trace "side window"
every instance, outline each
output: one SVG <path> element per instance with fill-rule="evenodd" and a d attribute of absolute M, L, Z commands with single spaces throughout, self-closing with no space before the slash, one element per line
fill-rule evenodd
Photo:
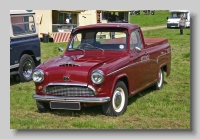
<path fill-rule="evenodd" d="M 22 15 L 18 16 L 15 16 L 11 17 L 11 21 L 13 33 L 13 35 L 17 36 L 18 35 L 28 34 L 35 33 L 36 31 L 35 27 L 34 18 L 32 15 Z"/>
<path fill-rule="evenodd" d="M 81 40 L 82 39 L 82 35 L 83 34 L 79 33 L 75 35 L 71 41 L 70 46 L 69 44 L 68 50 L 73 49 L 79 48 L 78 47 L 81 43 L 80 39 Z"/>
<path fill-rule="evenodd" d="M 138 47 L 142 49 L 143 47 L 142 42 L 141 44 L 141 39 L 139 31 L 135 30 L 137 31 L 133 31 L 131 34 L 130 43 L 130 49 L 132 50 L 136 47 Z"/>
<path fill-rule="evenodd" d="M 131 33 L 130 44 L 130 49 L 133 50 L 135 46 L 136 48 L 137 46 L 137 38 L 136 31 L 135 31 Z"/>

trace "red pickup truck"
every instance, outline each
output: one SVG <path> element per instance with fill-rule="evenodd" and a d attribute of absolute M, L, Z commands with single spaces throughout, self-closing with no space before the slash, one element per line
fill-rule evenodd
<path fill-rule="evenodd" d="M 128 98 L 148 87 L 153 86 L 158 90 L 162 88 L 164 80 L 164 71 L 167 77 L 170 73 L 171 67 L 171 47 L 166 38 L 144 38 L 140 27 L 136 25 L 128 23 L 111 23 L 105 24 L 101 24 L 96 24 L 78 27 L 72 30 L 69 42 L 64 53 L 63 54 L 41 64 L 35 68 L 32 77 L 36 87 L 36 94 L 32 95 L 36 102 L 37 107 L 40 112 L 46 112 L 53 109 L 80 110 L 83 107 L 87 107 L 95 105 L 102 105 L 103 114 L 110 116 L 117 116 L 121 115 L 127 110 Z M 59 50 L 63 50 L 60 46 Z"/>

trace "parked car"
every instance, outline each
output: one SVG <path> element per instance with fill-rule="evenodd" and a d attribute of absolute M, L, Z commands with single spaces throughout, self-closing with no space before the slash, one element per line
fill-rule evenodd
<path fill-rule="evenodd" d="M 127 110 L 128 98 L 148 87 L 154 85 L 156 89 L 160 90 L 163 86 L 164 78 L 164 71 L 167 77 L 170 73 L 171 67 L 171 48 L 167 38 L 143 38 L 143 34 L 139 26 L 128 23 L 103 23 L 101 24 L 96 24 L 84 26 L 80 26 L 72 30 L 70 40 L 64 53 L 63 54 L 43 63 L 34 69 L 33 80 L 35 82 L 36 92 L 33 97 L 36 101 L 37 108 L 41 112 L 46 112 L 53 109 L 79 110 L 83 107 L 87 107 L 95 105 L 102 105 L 103 113 L 108 116 L 117 116 L 121 115 Z M 114 36 L 110 37 L 110 32 L 114 32 Z M 63 50 L 60 46 L 58 50 Z"/>
<path fill-rule="evenodd" d="M 179 22 L 182 16 L 183 16 L 186 22 L 186 24 L 185 22 L 187 28 L 190 28 L 190 10 L 169 10 L 170 14 L 170 16 L 166 18 L 167 20 L 167 28 L 179 28 Z"/>
<path fill-rule="evenodd" d="M 135 10 L 135 14 L 137 15 L 140 15 L 140 10 Z"/>
<path fill-rule="evenodd" d="M 10 76 L 13 76 L 15 80 L 23 82 L 31 81 L 32 79 L 32 74 L 35 67 L 36 66 L 38 66 L 41 62 L 41 57 L 40 40 L 38 36 L 38 31 L 36 21 L 35 12 L 32 10 L 10 10 Z"/>

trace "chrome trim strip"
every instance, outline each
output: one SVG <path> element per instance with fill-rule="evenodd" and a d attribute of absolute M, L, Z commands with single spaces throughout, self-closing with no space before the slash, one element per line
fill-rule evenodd
<path fill-rule="evenodd" d="M 50 83 L 43 87 L 43 94 L 47 93 L 46 92 L 46 87 L 56 85 L 70 86 L 76 86 L 87 87 L 91 89 L 92 90 L 93 90 L 95 96 L 97 94 L 96 90 L 90 85 L 85 84 L 71 83 L 65 83 L 57 82 L 53 82 L 55 83 Z"/>
<path fill-rule="evenodd" d="M 11 65 L 10 68 L 11 69 L 19 67 L 19 64 L 14 64 L 16 65 Z"/>
<path fill-rule="evenodd" d="M 88 89 L 89 87 L 92 91 L 93 90 L 95 97 L 97 94 L 97 93 L 95 89 L 90 85 L 88 85 Z"/>
<path fill-rule="evenodd" d="M 110 101 L 110 97 L 99 97 L 101 98 L 94 97 L 90 98 L 78 97 L 65 97 L 49 96 L 45 96 L 34 94 L 33 97 L 33 99 L 43 101 L 61 101 L 76 102 L 91 103 L 104 103 Z"/>
<path fill-rule="evenodd" d="M 41 58 L 42 57 L 36 57 L 36 59 L 38 62 Z"/>
<path fill-rule="evenodd" d="M 57 82 L 53 82 L 55 83 L 50 83 L 45 86 L 57 85 L 61 85 L 66 86 L 67 85 L 74 86 L 78 86 L 87 87 L 87 84 L 83 84 L 73 83 L 67 83 Z"/>
<path fill-rule="evenodd" d="M 166 53 L 158 56 L 156 60 L 152 59 L 144 60 L 133 63 L 124 67 L 112 72 L 107 74 L 106 76 L 109 76 L 117 72 L 129 67 L 132 66 L 136 65 L 140 63 L 149 61 L 150 60 L 154 61 L 157 65 L 158 64 L 158 60 L 159 58 L 168 54 L 171 53 L 171 52 L 167 53 Z"/>
<path fill-rule="evenodd" d="M 136 62 L 134 63 L 129 65 L 117 70 L 110 73 L 105 76 L 109 76 L 117 72 L 122 70 L 131 66 L 136 65 L 142 62 L 143 61 L 138 61 L 140 62 Z M 146 61 L 145 59 L 144 61 Z"/>

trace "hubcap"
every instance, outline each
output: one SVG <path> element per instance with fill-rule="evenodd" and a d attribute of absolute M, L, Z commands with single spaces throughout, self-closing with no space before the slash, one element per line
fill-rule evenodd
<path fill-rule="evenodd" d="M 112 102 L 114 110 L 117 112 L 119 112 L 123 109 L 125 101 L 125 96 L 124 92 L 122 88 L 117 88 L 114 93 Z"/>
<path fill-rule="evenodd" d="M 24 63 L 23 68 L 23 75 L 27 78 L 29 78 L 31 76 L 32 72 L 32 67 L 31 62 L 32 61 L 28 60 Z"/>
<path fill-rule="evenodd" d="M 114 99 L 115 105 L 117 107 L 119 107 L 121 103 L 122 99 L 120 92 L 117 92 Z"/>

